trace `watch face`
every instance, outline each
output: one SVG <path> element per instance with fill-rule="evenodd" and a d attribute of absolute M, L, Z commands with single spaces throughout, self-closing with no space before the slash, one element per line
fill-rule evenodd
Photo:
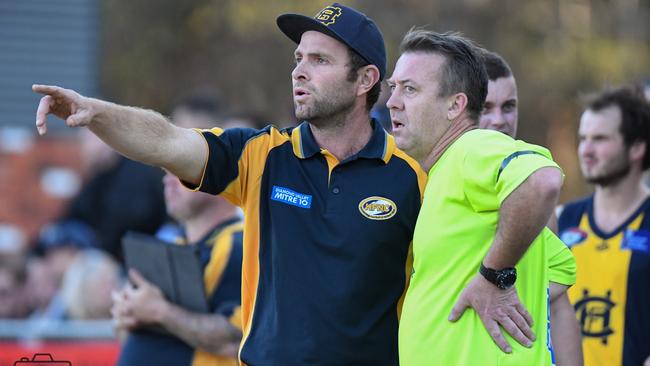
<path fill-rule="evenodd" d="M 516 270 L 512 269 L 506 269 L 499 271 L 497 274 L 497 285 L 498 287 L 503 289 L 507 289 L 513 286 L 516 280 Z"/>

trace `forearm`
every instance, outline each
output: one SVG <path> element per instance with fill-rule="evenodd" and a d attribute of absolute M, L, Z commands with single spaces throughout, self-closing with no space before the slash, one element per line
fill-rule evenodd
<path fill-rule="evenodd" d="M 559 195 L 562 182 L 561 172 L 557 168 L 548 167 L 540 169 L 535 172 L 504 200 L 499 211 L 499 220 L 495 238 L 484 260 L 485 266 L 498 269 L 515 266 L 536 237 L 548 222 Z"/>
<path fill-rule="evenodd" d="M 580 330 L 577 323 L 574 310 L 569 301 L 566 292 L 561 295 L 551 302 L 551 340 L 554 352 L 556 356 L 558 366 L 579 366 L 583 365 L 583 360 Z"/>
<path fill-rule="evenodd" d="M 241 331 L 231 325 L 226 317 L 218 314 L 199 314 L 189 312 L 173 304 L 168 304 L 160 321 L 161 325 L 173 334 L 195 348 L 199 348 L 210 353 L 224 356 L 235 357 L 237 353 L 242 334 Z"/>
<path fill-rule="evenodd" d="M 88 126 L 92 132 L 117 151 L 129 158 L 151 165 L 165 168 L 183 179 L 197 184 L 205 161 L 200 159 L 203 155 L 207 156 L 204 143 L 199 135 L 194 131 L 174 126 L 169 120 L 157 112 L 140 108 L 123 106 L 108 102 L 95 99 L 90 99 L 95 114 L 91 122 Z"/>

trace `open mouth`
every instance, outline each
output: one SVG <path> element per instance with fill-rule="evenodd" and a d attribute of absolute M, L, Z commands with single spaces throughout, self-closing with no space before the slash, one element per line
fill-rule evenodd
<path fill-rule="evenodd" d="M 311 94 L 305 89 L 303 88 L 297 88 L 295 89 L 294 90 L 294 96 L 303 96 Z"/>

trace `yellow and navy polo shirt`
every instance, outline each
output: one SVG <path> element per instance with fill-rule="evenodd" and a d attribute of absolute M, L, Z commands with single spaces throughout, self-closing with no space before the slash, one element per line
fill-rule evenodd
<path fill-rule="evenodd" d="M 243 226 L 239 218 L 234 218 L 217 226 L 196 244 L 200 260 L 204 270 L 204 283 L 210 311 L 228 317 L 233 326 L 241 328 L 240 315 L 242 244 L 242 232 Z M 201 366 L 205 365 L 226 366 L 238 365 L 236 359 L 217 356 L 194 348 L 173 335 L 142 329 L 130 333 L 121 349 L 118 365 L 123 366 L 158 365 L 180 366 L 184 365 Z"/>
<path fill-rule="evenodd" d="M 342 161 L 317 145 L 308 123 L 283 130 L 270 126 L 262 130 L 242 129 L 216 129 L 201 131 L 210 150 L 199 190 L 223 196 L 243 208 L 245 217 L 242 289 L 242 309 L 243 339 L 239 358 L 245 365 L 397 365 L 397 327 L 402 298 L 410 271 L 411 241 L 421 202 L 426 176 L 417 163 L 396 147 L 394 139 L 372 120 L 373 132 L 370 140 L 360 152 Z"/>
<path fill-rule="evenodd" d="M 650 353 L 650 198 L 645 201 L 627 220 L 612 232 L 603 232 L 595 223 L 593 208 L 593 195 L 584 199 L 566 205 L 559 218 L 560 238 L 571 248 L 576 260 L 578 271 L 576 283 L 569 290 L 569 297 L 575 308 L 576 314 L 582 333 L 585 365 L 642 365 Z"/>

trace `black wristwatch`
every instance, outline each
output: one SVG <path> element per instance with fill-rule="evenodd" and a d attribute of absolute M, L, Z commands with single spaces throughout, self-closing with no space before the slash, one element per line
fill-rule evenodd
<path fill-rule="evenodd" d="M 479 272 L 483 277 L 496 286 L 501 289 L 509 289 L 515 284 L 517 276 L 516 268 L 506 268 L 498 270 L 493 269 L 485 267 L 482 262 L 480 266 Z"/>

